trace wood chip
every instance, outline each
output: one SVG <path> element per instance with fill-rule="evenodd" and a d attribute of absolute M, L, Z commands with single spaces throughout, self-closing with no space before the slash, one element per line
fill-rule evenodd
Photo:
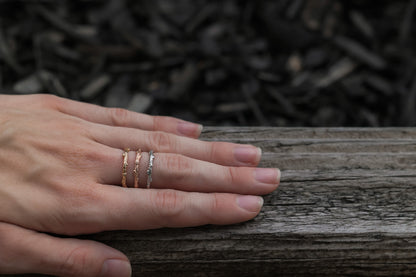
<path fill-rule="evenodd" d="M 33 74 L 21 80 L 15 84 L 13 88 L 15 92 L 22 94 L 44 93 L 47 92 L 64 97 L 69 96 L 66 90 L 59 79 L 52 73 L 45 70 L 41 70 L 41 71 L 33 73 Z"/>
<path fill-rule="evenodd" d="M 327 87 L 335 82 L 340 80 L 349 74 L 354 70 L 356 66 L 355 62 L 348 58 L 345 58 L 339 61 L 330 68 L 326 76 L 316 80 L 316 86 L 320 88 L 324 88 Z"/>
<path fill-rule="evenodd" d="M 168 93 L 168 98 L 174 100 L 179 100 L 187 93 L 194 83 L 199 75 L 197 66 L 191 62 L 187 64 L 181 71 L 175 72 L 171 75 L 171 79 L 172 83 Z"/>
<path fill-rule="evenodd" d="M 97 33 L 96 29 L 92 26 L 77 26 L 70 23 L 66 21 L 61 17 L 60 17 L 55 13 L 47 9 L 42 6 L 37 6 L 33 9 L 39 14 L 53 26 L 61 30 L 73 38 L 81 40 L 86 42 L 91 43 L 95 41 L 95 37 Z"/>
<path fill-rule="evenodd" d="M 381 70 L 385 68 L 387 64 L 385 60 L 375 53 L 365 47 L 359 43 L 346 37 L 338 36 L 334 38 L 335 44 L 340 48 L 344 50 L 354 58 L 363 63 L 377 70 Z"/>
<path fill-rule="evenodd" d="M 359 12 L 354 10 L 355 11 L 351 11 L 350 16 L 351 20 L 357 28 L 357 29 L 361 31 L 362 34 L 371 39 L 372 38 L 374 37 L 374 30 L 370 23 L 367 20 L 362 13 Z"/>
<path fill-rule="evenodd" d="M 83 99 L 91 99 L 95 97 L 100 93 L 101 93 L 104 88 L 111 82 L 111 78 L 109 75 L 105 74 L 97 77 L 93 79 L 81 90 L 80 95 Z"/>
<path fill-rule="evenodd" d="M 19 65 L 17 61 L 14 54 L 12 52 L 9 47 L 2 30 L 1 25 L 0 26 L 0 60 L 4 60 L 11 68 L 19 74 L 23 74 L 23 69 L 20 64 Z"/>
<path fill-rule="evenodd" d="M 153 101 L 151 97 L 149 95 L 142 93 L 136 93 L 133 97 L 128 107 L 129 110 L 141 113 L 143 113 L 147 111 L 151 105 Z"/>

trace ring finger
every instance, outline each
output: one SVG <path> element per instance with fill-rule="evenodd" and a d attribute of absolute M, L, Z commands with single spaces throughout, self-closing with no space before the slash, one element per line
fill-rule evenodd
<path fill-rule="evenodd" d="M 198 160 L 177 154 L 165 153 L 155 153 L 155 158 L 153 164 L 151 188 L 166 189 L 176 189 L 185 191 L 204 192 L 227 192 L 245 194 L 266 194 L 276 189 L 280 179 L 280 172 L 278 169 L 245 167 L 234 167 L 224 166 L 204 161 Z M 114 149 L 113 157 L 110 161 L 103 165 L 103 169 L 98 181 L 104 184 L 121 184 L 122 160 L 122 155 L 123 151 Z M 145 188 L 148 181 L 148 176 L 146 173 L 149 167 L 149 153 L 143 152 L 137 166 L 138 172 L 139 188 Z M 127 186 L 133 187 L 135 178 L 134 173 L 136 156 L 136 152 L 129 152 L 128 158 L 127 177 Z"/>

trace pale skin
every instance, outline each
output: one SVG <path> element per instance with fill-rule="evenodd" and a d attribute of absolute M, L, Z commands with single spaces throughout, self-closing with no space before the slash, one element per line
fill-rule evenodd
<path fill-rule="evenodd" d="M 154 117 L 118 109 L 111 109 L 46 95 L 10 96 L 0 94 L 0 274 L 38 273 L 59 276 L 131 276 L 130 262 L 124 254 L 101 243 L 73 238 L 59 238 L 48 234 L 56 234 L 72 236 L 114 230 L 141 230 L 168 227 L 184 227 L 211 224 L 234 224 L 252 219 L 260 212 L 263 202 L 260 196 L 271 192 L 279 185 L 280 173 L 278 169 L 257 168 L 262 152 L 254 146 L 219 142 L 205 142 L 198 139 L 202 126 L 169 117 Z M 143 152 L 142 168 L 148 151 L 154 150 L 155 154 L 151 189 L 132 188 L 134 180 L 133 174 L 135 151 L 140 148 Z M 129 156 L 128 188 L 121 187 L 122 152 L 126 148 L 133 149 Z M 140 184 L 146 183 L 145 176 L 140 176 Z"/>

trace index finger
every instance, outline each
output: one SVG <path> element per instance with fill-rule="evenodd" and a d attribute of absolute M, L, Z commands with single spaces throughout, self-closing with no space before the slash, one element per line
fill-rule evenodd
<path fill-rule="evenodd" d="M 52 101 L 55 108 L 64 113 L 81 118 L 88 121 L 105 125 L 140 129 L 150 131 L 160 131 L 193 138 L 198 138 L 202 131 L 202 125 L 193 123 L 172 117 L 162 116 L 151 116 L 146 114 L 133 112 L 122 108 L 107 108 L 92 104 L 84 103 L 67 99 L 56 97 Z"/>

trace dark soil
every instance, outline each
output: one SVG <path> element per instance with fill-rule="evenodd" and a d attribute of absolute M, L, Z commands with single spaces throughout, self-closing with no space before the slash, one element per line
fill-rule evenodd
<path fill-rule="evenodd" d="M 416 116 L 415 1 L 325 0 L 281 0 L 244 1 L 172 0 L 134 1 L 122 0 L 99 1 L 4 1 L 0 2 L 0 92 L 20 94 L 44 92 L 107 106 L 116 106 L 153 114 L 171 115 L 209 125 L 331 126 L 416 126 Z"/>

